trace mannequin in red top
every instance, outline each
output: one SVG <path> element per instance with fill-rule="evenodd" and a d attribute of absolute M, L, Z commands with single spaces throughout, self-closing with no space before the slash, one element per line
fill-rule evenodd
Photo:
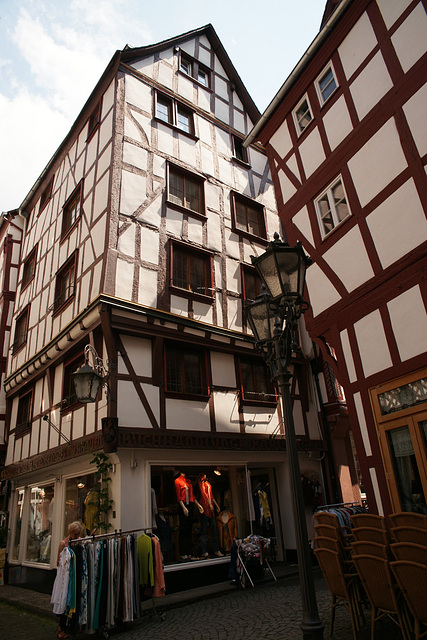
<path fill-rule="evenodd" d="M 202 555 L 206 559 L 209 555 L 207 548 L 207 536 L 206 536 L 208 525 L 210 528 L 214 555 L 221 558 L 223 555 L 219 549 L 216 521 L 215 518 L 215 509 L 219 514 L 220 508 L 213 495 L 211 484 L 208 480 L 206 474 L 203 473 L 198 476 L 197 483 L 198 496 L 204 512 L 200 514 L 201 524 L 201 529 L 200 540 Z"/>
<path fill-rule="evenodd" d="M 184 472 L 179 472 L 174 481 L 177 500 L 179 505 L 178 513 L 179 517 L 179 553 L 183 561 L 191 559 L 192 549 L 192 533 L 194 513 L 194 505 L 196 505 L 200 513 L 203 513 L 203 508 L 195 498 L 191 481 L 186 476 Z"/>

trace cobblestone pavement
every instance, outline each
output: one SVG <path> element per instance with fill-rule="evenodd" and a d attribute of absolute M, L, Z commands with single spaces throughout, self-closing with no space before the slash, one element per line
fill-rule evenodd
<path fill-rule="evenodd" d="M 121 629 L 113 628 L 107 633 L 112 640 L 229 640 L 302 640 L 302 634 L 299 628 L 302 616 L 299 584 L 296 578 L 258 584 L 253 589 L 231 591 L 225 594 L 178 606 L 163 611 L 160 605 L 156 610 L 164 616 L 146 614 L 141 618 Z M 48 640 L 55 637 L 57 627 L 55 619 L 24 611 L 8 603 L 0 603 L 0 640 Z M 324 639 L 329 639 L 328 627 L 330 616 L 330 595 L 322 578 L 315 578 L 319 614 L 325 625 Z M 337 609 L 333 640 L 353 640 L 349 615 L 343 606 Z M 376 638 L 391 640 L 400 640 L 401 636 L 391 623 L 381 621 L 377 626 Z M 370 640 L 370 613 L 366 612 L 367 621 L 358 634 L 358 640 Z M 74 640 L 86 640 L 102 637 L 102 632 L 95 635 L 79 633 Z"/>

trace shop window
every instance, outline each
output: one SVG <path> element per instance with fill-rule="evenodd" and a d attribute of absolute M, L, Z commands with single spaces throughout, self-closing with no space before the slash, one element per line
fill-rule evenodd
<path fill-rule="evenodd" d="M 342 180 L 340 176 L 325 190 L 315 202 L 316 210 L 318 216 L 322 237 L 326 236 L 344 220 L 350 216 L 350 212 Z"/>
<path fill-rule="evenodd" d="M 156 118 L 161 121 L 189 135 L 194 136 L 194 119 L 193 112 L 185 106 L 176 100 L 163 94 L 157 93 L 156 96 Z"/>
<path fill-rule="evenodd" d="M 171 250 L 171 283 L 172 287 L 197 295 L 213 297 L 211 254 L 193 249 L 177 243 L 172 243 Z"/>
<path fill-rule="evenodd" d="M 51 542 L 52 538 L 53 506 L 54 488 L 53 483 L 47 485 L 32 487 L 30 489 L 30 503 L 27 538 L 27 543 L 25 557 L 25 561 L 41 564 L 49 564 L 51 560 L 52 548 Z M 55 549 L 52 553 L 56 553 Z"/>
<path fill-rule="evenodd" d="M 62 229 L 61 238 L 64 238 L 77 223 L 80 218 L 81 214 L 82 190 L 82 181 L 73 192 L 66 202 L 63 208 Z"/>
<path fill-rule="evenodd" d="M 40 198 L 39 213 L 40 214 L 46 206 L 50 200 L 52 196 L 53 186 L 54 176 L 53 174 L 47 185 L 43 191 Z"/>
<path fill-rule="evenodd" d="M 338 85 L 332 64 L 329 64 L 327 68 L 324 70 L 316 81 L 316 88 L 319 98 L 320 104 L 323 105 L 334 92 Z"/>
<path fill-rule="evenodd" d="M 75 252 L 59 271 L 56 278 L 55 297 L 53 308 L 54 313 L 58 311 L 74 298 L 75 290 L 75 272 L 76 268 L 77 252 Z"/>
<path fill-rule="evenodd" d="M 243 140 L 236 135 L 232 135 L 233 157 L 243 163 L 248 164 L 248 153 L 247 149 L 243 145 Z"/>
<path fill-rule="evenodd" d="M 204 180 L 196 175 L 182 170 L 172 165 L 168 165 L 168 202 L 178 207 L 178 208 L 205 216 L 204 189 Z"/>
<path fill-rule="evenodd" d="M 205 87 L 210 88 L 210 83 L 211 73 L 209 68 L 204 66 L 197 60 L 187 55 L 180 51 L 180 66 L 179 68 L 182 73 L 189 76 L 194 80 Z"/>
<path fill-rule="evenodd" d="M 233 226 L 235 230 L 252 236 L 256 236 L 265 239 L 266 237 L 266 231 L 264 213 L 264 207 L 258 203 L 242 196 L 236 193 L 232 193 L 233 215 Z"/>
<path fill-rule="evenodd" d="M 209 396 L 209 391 L 207 377 L 207 355 L 204 350 L 194 349 L 187 345 L 180 347 L 168 342 L 165 347 L 165 370 L 166 390 L 168 393 L 192 396 Z"/>
<path fill-rule="evenodd" d="M 17 415 L 15 433 L 15 437 L 21 436 L 29 431 L 31 427 L 32 411 L 33 390 L 30 390 L 19 397 Z"/>
<path fill-rule="evenodd" d="M 88 140 L 92 137 L 95 132 L 99 127 L 101 120 L 101 109 L 102 101 L 99 102 L 94 109 L 89 118 L 88 125 L 88 134 L 87 138 Z"/>
<path fill-rule="evenodd" d="M 16 491 L 15 496 L 16 501 L 15 504 L 15 514 L 13 536 L 13 541 L 11 555 L 11 559 L 17 561 L 20 559 L 21 532 L 22 526 L 22 520 L 24 504 L 25 489 L 20 489 Z"/>
<path fill-rule="evenodd" d="M 67 362 L 64 367 L 63 387 L 62 402 L 63 409 L 67 409 L 79 403 L 76 395 L 72 378 L 72 374 L 74 373 L 85 364 L 85 358 L 83 353 L 75 357 L 70 361 Z"/>
<path fill-rule="evenodd" d="M 30 282 L 34 278 L 36 265 L 37 249 L 37 244 L 30 253 L 24 262 L 22 278 L 22 284 L 21 289 L 24 289 Z"/>
<path fill-rule="evenodd" d="M 63 525 L 63 536 L 67 533 L 69 524 L 75 521 L 81 522 L 88 535 L 94 533 L 97 528 L 97 522 L 99 514 L 99 487 L 95 473 L 80 475 L 66 480 L 65 499 L 65 507 Z"/>
<path fill-rule="evenodd" d="M 21 313 L 17 318 L 15 328 L 15 332 L 13 346 L 13 353 L 17 352 L 27 341 L 28 326 L 29 312 L 29 304 Z"/>
<path fill-rule="evenodd" d="M 304 97 L 293 111 L 293 116 L 296 129 L 299 136 L 303 132 L 313 119 L 312 113 L 309 102 L 308 97 L 304 95 Z"/>
<path fill-rule="evenodd" d="M 239 357 L 240 378 L 242 399 L 244 402 L 261 403 L 268 402 L 276 404 L 276 395 L 274 386 L 267 368 L 263 361 L 255 358 L 249 358 Z"/>

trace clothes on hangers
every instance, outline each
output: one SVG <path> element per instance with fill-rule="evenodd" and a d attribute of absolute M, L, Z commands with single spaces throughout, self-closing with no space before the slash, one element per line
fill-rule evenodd
<path fill-rule="evenodd" d="M 219 543 L 220 548 L 228 552 L 230 551 L 233 540 L 238 534 L 237 525 L 237 521 L 234 515 L 230 511 L 224 510 L 218 514 L 216 519 Z"/>

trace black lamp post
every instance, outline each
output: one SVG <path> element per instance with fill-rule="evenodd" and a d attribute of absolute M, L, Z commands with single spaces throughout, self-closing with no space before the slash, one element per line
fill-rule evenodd
<path fill-rule="evenodd" d="M 322 640 L 324 626 L 319 617 L 315 592 L 310 550 L 308 540 L 304 502 L 302 489 L 298 451 L 291 405 L 290 382 L 292 375 L 288 369 L 294 348 L 294 333 L 297 328 L 298 320 L 308 307 L 308 303 L 303 300 L 306 267 L 311 263 L 311 259 L 307 256 L 299 242 L 295 248 L 281 241 L 277 232 L 273 241 L 269 243 L 265 253 L 257 257 L 252 257 L 252 261 L 263 281 L 262 291 L 255 301 L 247 307 L 247 318 L 255 338 L 255 346 L 260 351 L 269 367 L 273 378 L 277 381 L 282 399 L 287 451 L 289 464 L 292 502 L 303 612 L 303 618 L 300 626 L 304 640 Z"/>

